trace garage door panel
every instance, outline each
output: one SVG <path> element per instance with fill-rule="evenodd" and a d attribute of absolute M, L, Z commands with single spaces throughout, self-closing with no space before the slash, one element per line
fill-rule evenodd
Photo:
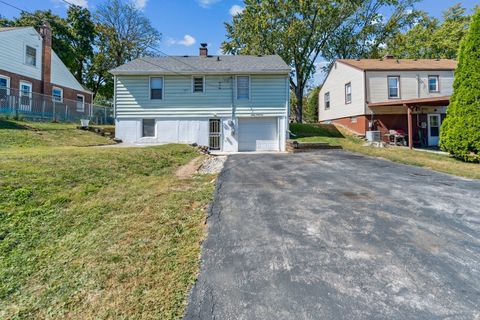
<path fill-rule="evenodd" d="M 239 120 L 239 151 L 278 151 L 278 132 L 277 125 L 278 123 L 277 118 L 246 118 Z"/>

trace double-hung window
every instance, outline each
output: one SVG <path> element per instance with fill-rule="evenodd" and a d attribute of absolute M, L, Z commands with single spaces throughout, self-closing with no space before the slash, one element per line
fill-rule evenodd
<path fill-rule="evenodd" d="M 150 99 L 155 100 L 159 100 L 163 99 L 163 88 L 164 82 L 163 77 L 151 77 L 150 80 Z"/>
<path fill-rule="evenodd" d="M 85 108 L 85 102 L 84 104 L 85 97 L 82 95 L 77 95 L 76 111 L 81 112 L 83 112 Z"/>
<path fill-rule="evenodd" d="M 237 99 L 240 100 L 244 100 L 242 99 L 248 100 L 250 97 L 250 77 L 248 76 L 237 76 Z"/>
<path fill-rule="evenodd" d="M 52 96 L 54 101 L 59 102 L 63 102 L 63 91 L 62 89 L 57 87 L 53 87 L 52 92 Z"/>
<path fill-rule="evenodd" d="M 193 93 L 203 93 L 204 91 L 204 86 L 205 78 L 202 76 L 194 76 L 193 79 Z"/>
<path fill-rule="evenodd" d="M 328 92 L 324 94 L 324 108 L 325 110 L 329 110 L 330 108 L 330 92 Z"/>
<path fill-rule="evenodd" d="M 400 77 L 398 76 L 389 76 L 388 79 L 388 98 L 391 99 L 396 99 L 400 98 Z"/>
<path fill-rule="evenodd" d="M 428 77 L 428 82 L 429 92 L 432 93 L 439 92 L 439 76 L 437 75 L 432 75 Z"/>
<path fill-rule="evenodd" d="M 346 85 L 345 83 L 345 104 L 350 104 L 352 101 L 352 88 L 351 83 L 347 83 Z"/>
<path fill-rule="evenodd" d="M 36 49 L 32 47 L 27 45 L 25 51 L 25 62 L 27 65 L 36 66 Z"/>

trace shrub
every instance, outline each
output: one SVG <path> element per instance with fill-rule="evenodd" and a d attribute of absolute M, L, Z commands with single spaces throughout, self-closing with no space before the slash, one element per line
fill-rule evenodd
<path fill-rule="evenodd" d="M 459 59 L 459 64 L 455 74 L 454 87 L 454 91 L 447 112 L 447 116 L 443 123 L 441 128 L 440 145 L 443 150 L 447 151 L 454 156 L 465 161 L 479 162 L 480 140 L 480 9 L 477 9 L 472 18 L 469 31 L 462 41 L 460 46 Z"/>

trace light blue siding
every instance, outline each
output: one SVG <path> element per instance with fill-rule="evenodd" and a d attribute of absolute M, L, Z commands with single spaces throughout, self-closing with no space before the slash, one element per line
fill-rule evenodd
<path fill-rule="evenodd" d="M 149 117 L 179 117 L 198 116 L 202 117 L 223 116 L 231 116 L 233 103 L 236 115 L 257 114 L 255 115 L 287 116 L 288 86 L 288 75 L 250 75 L 250 100 L 236 100 L 235 77 L 228 75 L 213 75 L 205 76 L 205 89 L 203 93 L 193 93 L 191 76 L 179 76 L 164 76 L 163 100 L 150 100 L 149 89 L 149 76 L 116 76 L 116 118 Z"/>

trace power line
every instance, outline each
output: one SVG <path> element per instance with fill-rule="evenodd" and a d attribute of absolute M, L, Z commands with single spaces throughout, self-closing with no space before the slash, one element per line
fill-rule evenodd
<path fill-rule="evenodd" d="M 20 11 L 22 13 L 24 12 L 29 13 L 29 12 L 20 8 L 16 6 L 6 2 L 2 0 L 0 0 L 0 3 L 4 3 L 3 4 L 13 8 Z"/>

